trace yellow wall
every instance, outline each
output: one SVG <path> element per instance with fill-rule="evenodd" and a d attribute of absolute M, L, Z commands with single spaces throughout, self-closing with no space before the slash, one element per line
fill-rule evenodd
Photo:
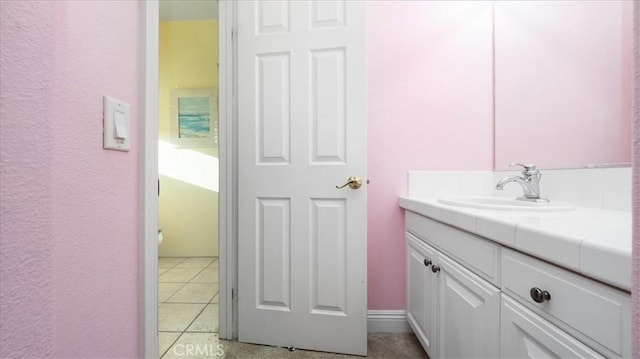
<path fill-rule="evenodd" d="M 159 248 L 159 256 L 218 256 L 218 148 L 179 148 L 170 144 L 170 110 L 171 90 L 175 88 L 203 88 L 218 87 L 218 21 L 173 21 L 160 23 L 159 62 L 159 131 L 160 203 L 159 224 L 165 238 Z"/>

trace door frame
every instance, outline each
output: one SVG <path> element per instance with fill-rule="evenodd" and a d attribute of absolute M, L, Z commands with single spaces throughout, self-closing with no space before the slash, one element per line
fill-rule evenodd
<path fill-rule="evenodd" d="M 140 3 L 139 13 L 141 49 L 140 53 L 139 116 L 139 215 L 138 224 L 139 252 L 138 351 L 141 358 L 158 358 L 158 224 L 158 138 L 159 26 L 159 0 L 148 0 Z M 237 339 L 237 295 L 237 238 L 236 133 L 235 70 L 235 2 L 219 1 L 219 183 L 219 338 L 224 339 Z"/>
<path fill-rule="evenodd" d="M 237 288 L 238 284 L 237 271 L 238 266 L 237 261 L 238 256 L 237 221 L 237 115 L 236 36 L 236 1 L 219 1 L 219 99 L 219 251 L 219 334 L 221 339 L 236 339 L 238 331 L 237 320 Z"/>

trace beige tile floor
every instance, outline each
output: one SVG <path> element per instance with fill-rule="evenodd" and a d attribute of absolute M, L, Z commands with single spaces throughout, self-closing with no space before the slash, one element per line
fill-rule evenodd
<path fill-rule="evenodd" d="M 159 261 L 159 350 L 161 359 L 190 358 L 258 358 L 262 359 L 273 358 L 323 358 L 330 359 L 359 358 L 361 357 L 301 350 L 291 351 L 284 348 L 280 348 L 220 340 L 218 332 L 218 259 L 213 257 L 169 258 L 161 257 Z M 427 358 L 426 354 L 415 336 L 411 333 L 390 334 L 368 334 L 368 358 Z"/>
<path fill-rule="evenodd" d="M 218 342 L 218 260 L 214 257 L 200 257 L 176 258 L 160 257 L 159 262 L 159 291 L 158 295 L 159 305 L 159 351 L 161 359 L 178 358 L 192 358 L 201 357 L 202 351 L 216 347 Z M 200 349 L 199 354 L 194 349 Z"/>

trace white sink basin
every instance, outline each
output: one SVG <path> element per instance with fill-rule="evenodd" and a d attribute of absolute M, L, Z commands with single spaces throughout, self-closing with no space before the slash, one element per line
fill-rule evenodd
<path fill-rule="evenodd" d="M 568 211 L 575 209 L 575 206 L 566 203 L 558 202 L 532 202 L 510 198 L 481 196 L 469 196 L 467 197 L 453 197 L 439 198 L 438 202 L 448 205 L 460 207 L 495 210 L 512 211 L 543 212 Z"/>

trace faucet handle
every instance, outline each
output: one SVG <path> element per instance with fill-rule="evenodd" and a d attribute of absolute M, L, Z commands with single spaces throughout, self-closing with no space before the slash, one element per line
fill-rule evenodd
<path fill-rule="evenodd" d="M 515 163 L 510 163 L 510 166 L 521 166 L 523 167 L 525 171 L 532 171 L 536 170 L 536 165 L 534 164 L 527 164 L 517 163 L 513 162 Z"/>
<path fill-rule="evenodd" d="M 540 171 L 536 169 L 536 166 L 537 165 L 533 164 L 512 163 L 511 162 L 510 166 L 520 166 L 524 167 L 522 172 L 525 177 L 534 176 L 539 175 Z"/>

